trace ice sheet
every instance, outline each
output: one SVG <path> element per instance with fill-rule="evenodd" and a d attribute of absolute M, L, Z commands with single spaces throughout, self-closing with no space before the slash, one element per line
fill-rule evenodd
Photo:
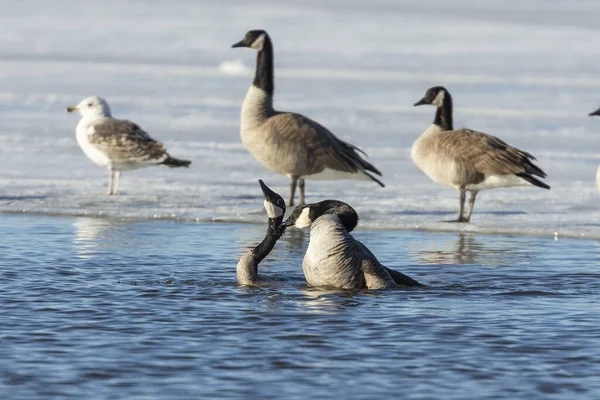
<path fill-rule="evenodd" d="M 266 28 L 275 43 L 276 108 L 300 112 L 322 123 L 341 138 L 363 148 L 383 174 L 387 188 L 356 181 L 307 182 L 308 201 L 335 198 L 348 202 L 359 211 L 361 226 L 390 229 L 459 230 L 519 234 L 600 237 L 600 216 L 595 176 L 600 156 L 600 119 L 586 116 L 600 105 L 599 82 L 597 78 L 600 2 L 513 2 L 425 2 L 399 1 L 175 2 L 166 1 L 114 3 L 62 1 L 39 1 L 6 2 L 0 22 L 0 211 L 165 219 L 264 222 L 258 177 L 287 198 L 289 180 L 264 169 L 245 151 L 239 138 L 239 109 L 254 72 L 255 52 L 230 48 L 249 28 Z M 542 168 L 548 173 L 551 192 L 535 188 L 502 189 L 480 193 L 471 225 L 448 224 L 439 221 L 455 217 L 459 195 L 430 181 L 409 159 L 410 145 L 433 120 L 433 108 L 411 106 L 430 86 L 444 84 L 455 97 L 455 125 L 486 131 L 536 155 Z M 64 112 L 65 107 L 93 94 L 106 97 L 116 117 L 132 119 L 165 144 L 173 156 L 194 160 L 190 170 L 155 168 L 123 173 L 120 197 L 106 197 L 107 172 L 88 161 L 76 144 L 74 130 L 78 118 Z"/>

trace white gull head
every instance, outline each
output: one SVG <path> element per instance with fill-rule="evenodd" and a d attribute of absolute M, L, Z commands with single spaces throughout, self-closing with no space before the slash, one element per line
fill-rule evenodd
<path fill-rule="evenodd" d="M 68 112 L 79 112 L 83 118 L 88 119 L 92 119 L 100 117 L 111 117 L 111 112 L 110 108 L 108 104 L 103 98 L 96 96 L 92 96 L 86 98 L 79 103 L 75 106 L 69 106 L 67 109 Z"/>

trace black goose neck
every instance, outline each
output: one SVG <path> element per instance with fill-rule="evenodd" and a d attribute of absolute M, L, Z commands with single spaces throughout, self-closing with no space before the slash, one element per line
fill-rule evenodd
<path fill-rule="evenodd" d="M 311 219 L 314 220 L 324 214 L 332 214 L 337 216 L 341 223 L 348 232 L 350 232 L 356 228 L 359 218 L 355 210 L 349 204 L 336 200 L 327 200 L 320 202 L 313 206 L 315 215 L 311 215 Z"/>
<path fill-rule="evenodd" d="M 336 213 L 340 221 L 344 227 L 349 233 L 353 231 L 356 227 L 358 223 L 358 217 L 355 211 L 353 210 L 346 210 L 340 213 Z"/>
<path fill-rule="evenodd" d="M 273 96 L 274 90 L 273 52 L 272 43 L 269 36 L 265 36 L 262 49 L 258 52 L 257 59 L 257 63 L 254 81 L 253 80 L 253 85 L 265 91 L 269 96 Z"/>
<path fill-rule="evenodd" d="M 281 235 L 276 228 L 281 223 L 282 217 L 277 218 L 269 218 L 269 221 L 267 231 L 265 237 L 262 242 L 255 247 L 252 252 L 252 256 L 254 263 L 255 270 L 258 265 L 272 250 L 277 241 L 281 236 Z"/>
<path fill-rule="evenodd" d="M 453 107 L 452 98 L 448 92 L 446 92 L 441 106 L 438 107 L 435 115 L 434 124 L 440 126 L 442 130 L 446 131 L 453 130 Z"/>

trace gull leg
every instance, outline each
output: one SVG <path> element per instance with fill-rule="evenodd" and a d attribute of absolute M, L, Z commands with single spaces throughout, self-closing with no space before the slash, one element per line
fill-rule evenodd
<path fill-rule="evenodd" d="M 118 194 L 119 186 L 121 171 L 117 171 L 119 170 L 115 171 L 115 182 L 113 192 L 114 196 Z"/>
<path fill-rule="evenodd" d="M 465 222 L 470 222 L 470 220 L 474 205 L 476 197 L 478 193 L 478 191 L 471 191 L 471 195 L 469 201 L 469 206 L 466 218 L 465 217 Z"/>
<path fill-rule="evenodd" d="M 297 184 L 298 178 L 293 176 L 291 177 L 290 190 L 290 196 L 288 204 L 288 206 L 294 206 L 294 198 Z"/>
<path fill-rule="evenodd" d="M 113 184 L 114 172 L 111 167 L 110 169 L 109 167 L 109 179 L 107 195 L 113 195 Z"/>
<path fill-rule="evenodd" d="M 299 205 L 305 205 L 305 181 L 302 177 L 300 180 L 299 178 L 298 184 L 300 192 L 300 200 Z"/>

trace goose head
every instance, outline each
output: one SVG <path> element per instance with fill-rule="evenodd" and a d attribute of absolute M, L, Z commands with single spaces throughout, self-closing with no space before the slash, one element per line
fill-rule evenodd
<path fill-rule="evenodd" d="M 433 105 L 439 108 L 443 106 L 445 100 L 451 96 L 445 87 L 440 86 L 436 86 L 430 88 L 426 91 L 425 96 L 420 100 L 413 105 L 418 106 L 428 104 Z"/>
<path fill-rule="evenodd" d="M 251 30 L 247 32 L 242 40 L 232 45 L 232 48 L 245 47 L 254 49 L 260 52 L 263 49 L 265 42 L 270 40 L 269 36 L 265 30 Z"/>
<path fill-rule="evenodd" d="M 82 117 L 86 118 L 103 117 L 101 116 L 110 117 L 111 115 L 110 107 L 107 102 L 103 98 L 96 96 L 92 96 L 86 98 L 79 103 L 75 106 L 70 106 L 66 108 L 66 112 L 77 112 L 82 115 Z"/>
<path fill-rule="evenodd" d="M 300 206 L 295 209 L 287 220 L 283 222 L 282 227 L 294 226 L 300 229 L 303 229 L 311 226 L 313 222 L 323 215 L 331 214 L 337 216 L 348 232 L 351 232 L 357 225 L 359 218 L 355 210 L 349 204 L 335 200 L 325 200 L 320 202 Z"/>
<path fill-rule="evenodd" d="M 264 208 L 266 209 L 269 220 L 269 224 L 272 229 L 278 228 L 281 224 L 286 210 L 285 202 L 281 196 L 275 192 L 270 189 L 262 180 L 259 180 L 259 184 L 263 193 L 264 199 Z"/>
<path fill-rule="evenodd" d="M 589 116 L 600 116 L 600 108 L 598 109 L 597 110 L 590 113 Z"/>

